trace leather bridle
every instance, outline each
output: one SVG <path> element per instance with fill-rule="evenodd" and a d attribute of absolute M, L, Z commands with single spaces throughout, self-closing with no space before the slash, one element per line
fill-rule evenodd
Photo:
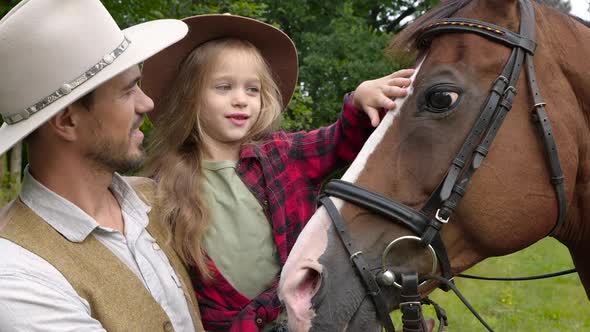
<path fill-rule="evenodd" d="M 513 49 L 501 73 L 495 80 L 477 119 L 443 179 L 420 211 L 342 180 L 332 180 L 325 187 L 320 202 L 326 209 L 355 267 L 374 303 L 378 317 L 387 332 L 396 331 L 390 318 L 384 293 L 381 288 L 394 286 L 401 289 L 402 300 L 400 304 L 404 331 L 425 331 L 420 305 L 421 299 L 418 292 L 419 282 L 428 279 L 436 279 L 443 290 L 454 288 L 451 282 L 453 276 L 448 255 L 440 234 L 442 227 L 448 222 L 466 191 L 470 179 L 481 165 L 507 114 L 511 110 L 516 91 L 516 86 L 522 66 L 526 65 L 528 83 L 533 100 L 532 115 L 541 135 L 557 200 L 558 210 L 557 220 L 550 234 L 565 221 L 566 203 L 564 179 L 552 130 L 536 80 L 533 59 L 536 47 L 534 9 L 530 0 L 520 0 L 520 33 L 515 33 L 502 27 L 476 20 L 457 18 L 444 19 L 427 26 L 418 37 L 418 45 L 424 48 L 428 46 L 431 39 L 442 33 L 474 33 Z M 363 256 L 352 240 L 342 217 L 329 196 L 338 198 L 402 224 L 416 235 L 394 239 L 382 254 L 382 269 L 377 273 L 370 269 Z M 417 272 L 400 274 L 399 278 L 385 265 L 385 258 L 399 241 L 418 241 L 433 254 L 433 261 L 438 262 L 442 276 L 418 279 Z M 484 320 L 480 319 L 485 326 L 491 330 Z"/>

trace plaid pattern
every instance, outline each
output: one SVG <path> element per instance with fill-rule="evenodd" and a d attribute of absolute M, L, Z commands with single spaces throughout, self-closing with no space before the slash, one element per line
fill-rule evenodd
<path fill-rule="evenodd" d="M 298 132 L 294 133 L 276 132 L 268 141 L 255 145 L 247 145 L 242 148 L 237 171 L 244 183 L 261 203 L 268 219 L 271 223 L 282 266 L 285 262 L 288 255 L 305 224 L 316 210 L 319 191 L 322 182 L 336 170 L 351 163 L 373 130 L 368 115 L 352 106 L 352 98 L 350 94 L 345 97 L 342 112 L 337 122 L 327 127 L 323 127 L 309 132 Z M 272 287 L 253 299 L 247 298 L 234 288 L 221 274 L 215 266 L 214 262 L 210 262 L 214 277 L 210 283 L 203 283 L 193 270 L 193 282 L 197 295 L 204 327 L 209 331 L 234 331 L 245 332 L 258 331 L 268 323 L 276 320 L 282 309 L 277 294 L 278 276 Z"/>

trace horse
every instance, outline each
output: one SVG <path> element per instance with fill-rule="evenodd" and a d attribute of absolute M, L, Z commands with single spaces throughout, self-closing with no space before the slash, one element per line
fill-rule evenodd
<path fill-rule="evenodd" d="M 397 109 L 388 112 L 342 178 L 326 185 L 320 207 L 300 234 L 282 271 L 279 288 L 280 297 L 285 304 L 291 331 L 364 331 L 395 330 L 387 314 L 395 309 L 401 309 L 411 331 L 424 331 L 419 304 L 435 287 L 454 288 L 450 279 L 488 257 L 505 255 L 525 248 L 547 236 L 554 237 L 568 248 L 586 293 L 590 296 L 590 261 L 585 256 L 590 250 L 590 145 L 590 71 L 590 29 L 573 17 L 528 0 L 447 0 L 417 19 L 397 36 L 390 48 L 415 53 L 418 65 L 408 96 L 397 102 Z"/>

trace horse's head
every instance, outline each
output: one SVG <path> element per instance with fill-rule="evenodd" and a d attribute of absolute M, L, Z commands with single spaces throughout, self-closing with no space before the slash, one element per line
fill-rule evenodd
<path fill-rule="evenodd" d="M 583 74 L 590 70 L 586 56 L 590 55 L 588 30 L 572 18 L 544 7 L 535 5 L 536 22 L 531 22 L 537 45 L 536 49 L 525 39 L 516 39 L 515 43 L 522 44 L 521 55 L 513 55 L 514 47 L 478 31 L 450 30 L 451 25 L 469 26 L 474 21 L 438 23 L 439 31 L 432 24 L 445 17 L 464 18 L 492 23 L 483 25 L 475 24 L 470 28 L 506 35 L 508 30 L 519 33 L 523 12 L 518 1 L 483 0 L 473 1 L 456 0 L 446 2 L 420 19 L 398 37 L 397 47 L 416 41 L 429 42 L 419 52 L 420 65 L 408 97 L 398 103 L 398 109 L 388 113 L 344 176 L 344 180 L 400 203 L 395 208 L 377 199 L 367 206 L 354 201 L 366 201 L 367 194 L 339 183 L 326 188 L 334 205 L 320 208 L 302 232 L 282 272 L 280 292 L 287 308 L 291 328 L 296 331 L 378 330 L 381 325 L 376 316 L 376 306 L 369 293 L 375 287 L 366 284 L 377 281 L 386 313 L 398 307 L 402 301 L 399 288 L 390 281 L 400 285 L 402 273 L 414 272 L 421 276 L 432 274 L 433 250 L 438 256 L 435 272 L 447 276 L 462 271 L 487 257 L 507 254 L 522 249 L 549 234 L 555 226 L 559 211 L 554 186 L 550 180 L 553 174 L 547 160 L 555 157 L 549 140 L 556 139 L 567 190 L 563 196 L 569 203 L 581 199 L 574 190 L 581 176 L 588 182 L 587 152 L 580 142 L 588 139 L 588 121 L 584 108 L 590 94 Z M 554 131 L 541 130 L 531 118 L 543 105 L 534 106 L 534 92 L 525 69 L 512 68 L 533 51 L 537 80 Z M 565 225 L 555 228 L 555 236 L 569 245 L 575 228 L 571 226 L 580 216 L 580 209 L 570 209 Z M 449 259 L 446 265 L 439 251 L 442 242 Z M 435 285 L 428 283 L 419 289 L 422 294 L 432 290 Z M 331 221 L 341 215 L 343 227 Z M 512 109 L 507 113 L 507 102 L 513 97 Z M 382 274 L 388 270 L 392 273 L 388 281 Z M 326 207 L 337 211 L 329 217 Z M 502 27 L 501 34 L 494 30 L 494 25 Z M 510 90 L 512 84 L 518 92 L 515 96 Z M 496 119 L 502 111 L 506 120 Z M 577 49 L 573 45 L 583 45 L 584 49 Z"/>

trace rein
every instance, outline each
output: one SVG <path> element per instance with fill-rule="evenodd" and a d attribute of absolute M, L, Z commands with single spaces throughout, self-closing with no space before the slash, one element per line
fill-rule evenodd
<path fill-rule="evenodd" d="M 387 302 L 382 288 L 400 288 L 403 330 L 407 332 L 425 332 L 426 328 L 420 304 L 433 304 L 440 320 L 439 331 L 446 325 L 446 313 L 428 299 L 421 299 L 417 288 L 429 281 L 438 282 L 440 288 L 446 291 L 453 290 L 469 309 L 489 331 L 493 331 L 455 287 L 449 258 L 440 234 L 442 227 L 447 224 L 467 189 L 468 183 L 485 158 L 507 114 L 511 110 L 516 91 L 516 86 L 522 66 L 526 65 L 528 83 L 533 100 L 531 115 L 540 132 L 556 196 L 558 211 L 557 220 L 549 235 L 565 221 L 566 203 L 564 178 L 550 122 L 536 81 L 533 58 L 536 47 L 534 10 L 530 0 L 519 0 L 521 20 L 519 34 L 499 26 L 476 20 L 457 18 L 449 18 L 438 21 L 426 27 L 418 38 L 418 45 L 424 48 L 428 46 L 431 39 L 442 33 L 474 33 L 511 48 L 512 52 L 501 73 L 493 83 L 488 97 L 481 109 L 480 114 L 442 181 L 429 198 L 423 208 L 419 211 L 386 197 L 341 180 L 332 180 L 325 187 L 320 202 L 326 209 L 341 240 L 350 256 L 351 261 L 373 301 L 379 319 L 387 332 L 396 332 L 389 314 Z M 363 252 L 356 247 L 340 213 L 329 197 L 336 197 L 401 224 L 418 236 L 405 236 L 392 240 L 381 255 L 381 270 L 376 274 L 371 270 L 363 257 Z M 417 241 L 432 254 L 433 268 L 430 275 L 419 278 L 417 272 L 401 273 L 398 277 L 387 265 L 386 256 L 402 241 Z M 544 276 L 520 278 L 487 278 L 459 274 L 463 277 L 490 280 L 523 280 L 538 279 Z M 575 269 L 551 274 L 552 276 L 575 272 Z M 438 266 L 442 276 L 436 275 Z"/>
<path fill-rule="evenodd" d="M 481 280 L 490 281 L 527 281 L 543 279 L 556 277 L 575 273 L 577 272 L 575 268 L 571 268 L 573 269 L 569 269 L 561 271 L 550 273 L 538 275 L 522 277 L 487 277 L 465 274 L 458 274 L 457 276 L 462 278 L 469 279 Z"/>

